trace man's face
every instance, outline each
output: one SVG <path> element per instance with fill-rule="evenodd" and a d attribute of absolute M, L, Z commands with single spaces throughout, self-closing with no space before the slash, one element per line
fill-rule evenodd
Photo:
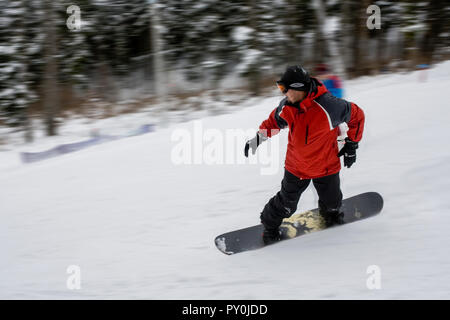
<path fill-rule="evenodd" d="M 285 94 L 285 95 L 291 103 L 295 103 L 299 101 L 303 100 L 307 93 L 304 91 L 300 91 L 289 89 Z"/>

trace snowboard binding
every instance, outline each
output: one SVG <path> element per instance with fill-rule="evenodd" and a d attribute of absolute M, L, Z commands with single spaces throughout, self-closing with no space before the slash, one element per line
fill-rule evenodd
<path fill-rule="evenodd" d="M 281 240 L 281 230 L 280 232 L 279 228 L 273 229 L 269 229 L 265 228 L 262 235 L 263 241 L 265 245 L 269 245 L 279 241 Z"/>
<path fill-rule="evenodd" d="M 341 225 L 345 223 L 344 218 L 344 213 L 338 210 L 332 210 L 328 211 L 319 211 L 319 213 L 325 221 L 325 225 L 328 227 L 335 225 Z"/>

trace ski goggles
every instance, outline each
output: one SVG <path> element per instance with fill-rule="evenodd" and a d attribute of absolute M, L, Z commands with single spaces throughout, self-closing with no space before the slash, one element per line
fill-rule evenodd
<path fill-rule="evenodd" d="M 278 81 L 276 83 L 280 91 L 284 94 L 286 94 L 289 89 L 288 88 L 287 89 L 285 85 Z"/>

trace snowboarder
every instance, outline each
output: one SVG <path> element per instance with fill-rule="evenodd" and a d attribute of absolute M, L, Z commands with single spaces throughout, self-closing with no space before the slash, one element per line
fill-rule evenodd
<path fill-rule="evenodd" d="M 273 135 L 278 133 L 280 129 L 289 128 L 288 146 L 286 154 L 284 178 L 281 183 L 281 189 L 265 206 L 259 217 L 264 227 L 263 240 L 266 245 L 280 240 L 280 234 L 279 227 L 283 219 L 291 216 L 296 210 L 301 195 L 306 189 L 312 180 L 319 197 L 318 207 L 327 224 L 339 223 L 341 205 L 343 196 L 340 187 L 339 173 L 341 169 L 340 156 L 344 155 L 344 166 L 350 168 L 356 160 L 356 150 L 362 137 L 365 117 L 363 111 L 354 103 L 333 96 L 320 81 L 311 76 L 299 65 L 288 67 L 277 84 L 285 97 L 271 113 L 268 119 L 262 122 L 255 137 L 246 142 L 244 153 L 247 158 L 249 149 L 254 155 L 258 146 Z M 344 145 L 339 152 L 337 141 L 339 125 L 344 122 L 348 123 L 348 130 Z"/>

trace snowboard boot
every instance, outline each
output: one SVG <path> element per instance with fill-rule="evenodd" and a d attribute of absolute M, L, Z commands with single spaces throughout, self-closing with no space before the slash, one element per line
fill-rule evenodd
<path fill-rule="evenodd" d="M 330 210 L 320 210 L 319 212 L 325 221 L 326 226 L 329 227 L 333 225 L 339 225 L 344 223 L 344 214 L 342 211 L 341 213 L 339 209 L 334 209 Z"/>
<path fill-rule="evenodd" d="M 264 244 L 267 245 L 268 245 L 272 244 L 281 240 L 281 233 L 279 229 L 278 228 L 274 229 L 272 229 L 264 228 L 263 235 L 262 234 Z"/>

